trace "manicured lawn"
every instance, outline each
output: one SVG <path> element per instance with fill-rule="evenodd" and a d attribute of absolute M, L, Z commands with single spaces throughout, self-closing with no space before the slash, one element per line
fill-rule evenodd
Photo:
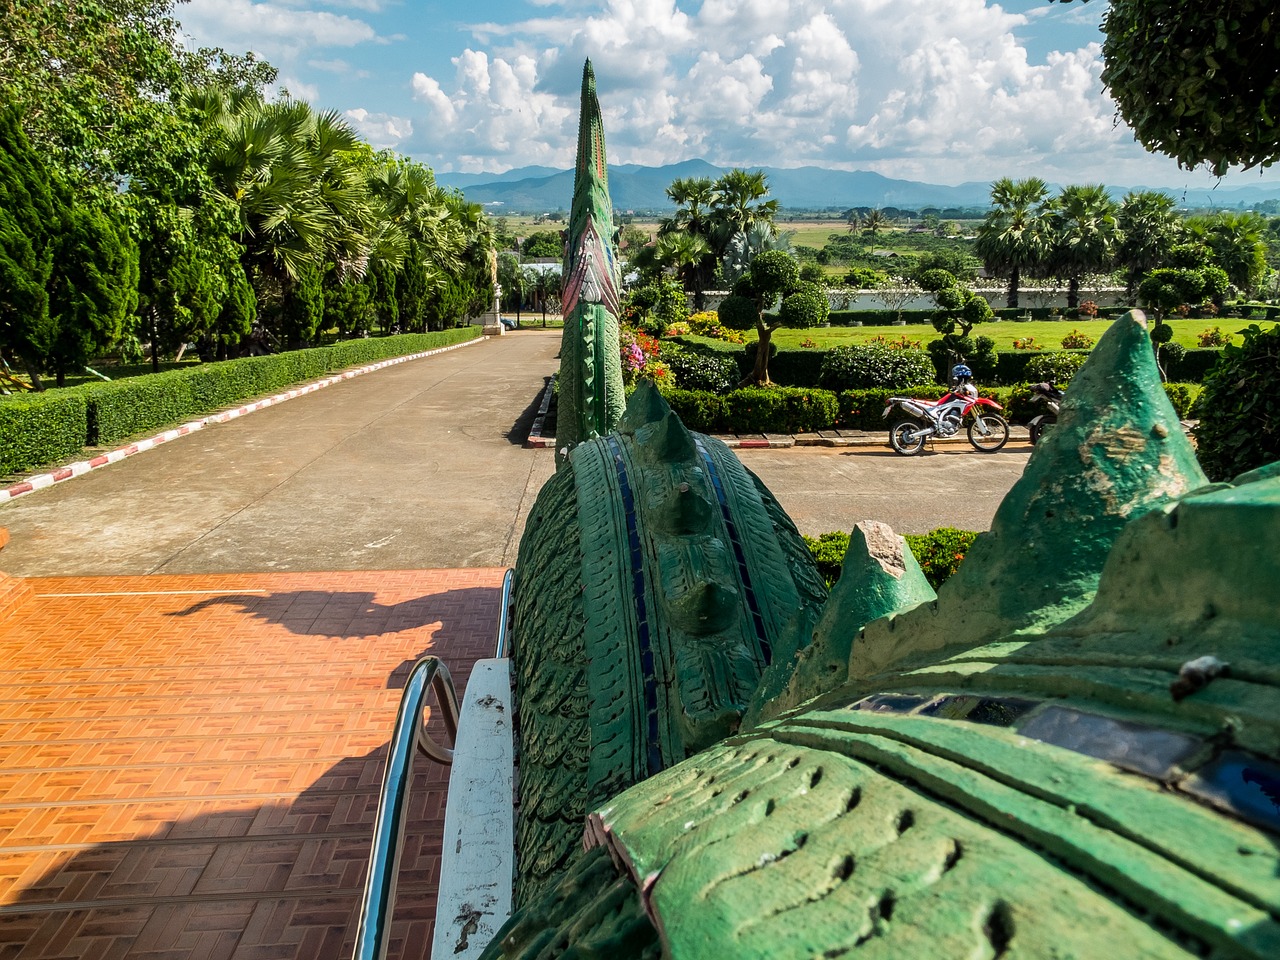
<path fill-rule="evenodd" d="M 940 336 L 930 324 L 910 324 L 903 326 L 823 327 L 805 330 L 779 329 L 772 336 L 779 349 L 800 347 L 803 341 L 811 340 L 823 349 L 839 345 L 864 343 L 881 336 L 894 341 L 904 338 L 924 344 Z M 1002 321 L 985 323 L 974 328 L 973 336 L 984 335 L 993 338 L 998 351 L 1014 350 L 1014 340 L 1032 338 L 1035 345 L 1047 350 L 1058 350 L 1065 335 L 1077 330 L 1097 340 L 1111 324 L 1111 320 L 1068 321 Z M 1198 333 L 1219 326 L 1224 333 L 1234 333 L 1257 321 L 1229 318 L 1212 320 L 1198 319 L 1179 319 L 1168 322 L 1173 329 L 1175 341 L 1188 348 L 1199 347 Z M 754 339 L 754 332 L 747 332 L 747 340 Z M 1233 341 L 1239 343 L 1241 339 L 1237 334 Z M 1265 328 L 1268 324 L 1258 323 Z"/>

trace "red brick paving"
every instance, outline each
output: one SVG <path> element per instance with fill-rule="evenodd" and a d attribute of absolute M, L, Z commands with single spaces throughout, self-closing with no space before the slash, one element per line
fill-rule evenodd
<path fill-rule="evenodd" d="M 0 960 L 144 958 L 148 960 L 325 960 L 350 956 L 385 754 L 403 682 L 414 660 L 428 651 L 444 658 L 461 690 L 475 659 L 490 655 L 497 624 L 501 569 L 443 571 L 33 579 L 0 578 Z M 392 957 L 428 957 L 433 925 L 447 770 L 423 760 L 414 786 L 392 931 Z"/>

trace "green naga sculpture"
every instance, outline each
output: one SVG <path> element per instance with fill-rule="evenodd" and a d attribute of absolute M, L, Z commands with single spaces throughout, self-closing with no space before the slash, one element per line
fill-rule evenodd
<path fill-rule="evenodd" d="M 581 442 L 609 433 L 617 425 L 624 407 L 618 323 L 620 309 L 617 258 L 613 243 L 613 211 L 609 193 L 604 132 L 590 60 L 584 66 L 574 189 L 563 268 L 562 312 L 564 317 L 557 408 L 557 464 L 562 464 L 569 450 Z"/>
<path fill-rule="evenodd" d="M 778 503 L 723 443 L 688 431 L 651 384 L 638 387 L 615 434 L 578 444 L 540 493 L 528 519 L 517 559 L 513 606 L 515 701 L 519 750 L 517 899 L 526 900 L 548 886 L 580 848 L 583 819 L 592 806 L 734 733 L 764 671 L 774 662 L 788 663 L 810 636 L 827 593 L 809 551 Z"/>
<path fill-rule="evenodd" d="M 1207 484 L 1159 381 L 1141 313 L 1115 322 L 1071 385 L 1060 418 L 957 573 L 932 598 L 894 536 L 876 524 L 859 524 L 838 586 L 812 633 L 779 646 L 738 731 L 666 770 L 632 760 L 626 776 L 599 776 L 586 817 L 566 803 L 563 818 L 579 849 L 531 887 L 485 957 L 736 958 L 884 957 L 1275 958 L 1280 950 L 1280 463 L 1222 484 Z M 651 397 L 623 425 L 636 432 L 625 450 L 614 437 L 581 445 L 551 484 L 538 524 L 553 526 L 552 510 L 593 509 L 592 519 L 520 554 L 523 618 L 585 624 L 520 667 L 518 684 L 547 683 L 538 698 L 578 724 L 562 728 L 564 762 L 592 772 L 616 764 L 614 747 L 597 735 L 611 715 L 608 679 L 645 688 L 637 673 L 602 660 L 598 686 L 571 680 L 592 651 L 585 638 L 638 596 L 626 558 L 637 556 L 625 503 L 644 504 L 661 517 L 704 515 L 672 506 L 666 451 L 687 443 Z M 678 589 L 640 614 L 651 628 L 682 608 L 717 616 L 714 598 L 685 607 Z M 638 553 L 657 572 L 676 569 L 657 539 L 689 525 L 664 519 Z M 701 735 L 684 743 L 686 752 L 729 724 L 715 722 L 715 700 L 703 700 Z M 607 516 L 618 531 L 612 551 L 581 548 Z M 587 471 L 614 472 L 617 492 L 592 499 Z M 520 759 L 548 765 L 552 751 L 541 742 Z M 630 714 L 631 743 L 645 740 L 641 709 Z M 594 799 L 629 777 L 642 781 L 610 798 Z M 520 849 L 522 880 L 539 852 Z M 522 698 L 518 720 L 527 732 L 531 702 Z M 653 689 L 675 690 L 684 678 L 678 672 Z M 756 576 L 752 589 L 770 596 L 774 585 Z M 744 553 L 757 534 L 739 530 Z M 792 617 L 792 632 L 816 621 Z"/>

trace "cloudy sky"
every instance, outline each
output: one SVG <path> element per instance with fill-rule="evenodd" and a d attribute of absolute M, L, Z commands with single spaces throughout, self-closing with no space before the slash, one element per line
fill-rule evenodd
<path fill-rule="evenodd" d="M 1100 30 L 1106 0 L 1060 4 L 1032 0 L 689 0 L 186 0 L 177 11 L 194 43 L 258 52 L 276 65 L 290 94 L 341 113 L 376 146 L 392 148 L 444 172 L 499 172 L 528 165 L 571 167 L 583 60 L 593 59 L 611 162 L 657 165 L 698 157 L 724 166 L 815 166 L 876 171 L 887 176 L 947 184 L 1036 175 L 1054 183 L 1104 182 L 1114 186 L 1208 187 L 1216 181 L 1204 170 L 1189 172 L 1138 147 L 1101 88 Z M 1280 179 L 1253 171 L 1226 177 L 1229 187 Z"/>

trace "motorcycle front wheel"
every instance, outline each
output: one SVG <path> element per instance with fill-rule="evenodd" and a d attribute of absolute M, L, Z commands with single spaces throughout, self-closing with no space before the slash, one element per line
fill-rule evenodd
<path fill-rule="evenodd" d="M 1029 428 L 1030 442 L 1033 446 L 1039 442 L 1053 425 L 1053 421 L 1046 421 L 1036 424 L 1032 424 Z"/>
<path fill-rule="evenodd" d="M 918 423 L 913 421 L 901 421 L 891 428 L 889 437 L 892 448 L 898 453 L 905 456 L 910 456 L 918 454 L 923 450 L 927 437 L 922 426 Z"/>
<path fill-rule="evenodd" d="M 984 452 L 997 452 L 1007 443 L 1009 436 L 1009 426 L 1002 416 L 994 413 L 984 412 L 976 415 L 968 427 L 968 440 L 978 450 Z"/>

